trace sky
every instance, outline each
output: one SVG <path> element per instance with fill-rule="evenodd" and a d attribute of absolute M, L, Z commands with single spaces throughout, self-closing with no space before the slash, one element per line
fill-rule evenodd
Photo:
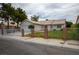
<path fill-rule="evenodd" d="M 28 18 L 29 18 L 34 15 L 40 16 L 39 17 L 40 22 L 42 20 L 48 19 L 52 20 L 57 19 L 67 19 L 65 20 L 75 22 L 76 20 L 76 18 L 79 14 L 79 4 L 77 3 L 13 3 L 12 6 L 16 8 L 20 7 L 21 8 L 24 10 L 25 10 L 25 11 L 28 16 Z"/>

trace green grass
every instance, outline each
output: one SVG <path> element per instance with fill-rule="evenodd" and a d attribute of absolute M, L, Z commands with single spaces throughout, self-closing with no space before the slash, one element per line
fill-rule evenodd
<path fill-rule="evenodd" d="M 49 31 L 48 33 L 48 37 L 51 38 L 58 38 L 58 39 L 62 38 L 63 32 L 64 31 Z"/>
<path fill-rule="evenodd" d="M 64 32 L 60 30 L 54 30 L 56 31 L 53 30 L 51 31 L 49 31 L 48 34 L 48 38 L 53 38 L 58 39 L 62 39 L 63 37 Z M 75 39 L 79 36 L 77 35 L 76 37 L 77 32 L 75 30 L 69 29 L 68 29 L 66 33 L 66 38 L 69 39 Z M 34 36 L 35 34 L 35 37 L 44 37 L 44 32 L 35 32 Z M 29 33 L 29 35 L 30 35 L 30 34 Z"/>
<path fill-rule="evenodd" d="M 51 38 L 56 38 L 60 39 L 62 37 L 63 33 L 63 31 L 49 31 L 48 33 L 48 37 Z M 38 37 L 44 37 L 44 32 L 35 32 L 35 36 Z"/>

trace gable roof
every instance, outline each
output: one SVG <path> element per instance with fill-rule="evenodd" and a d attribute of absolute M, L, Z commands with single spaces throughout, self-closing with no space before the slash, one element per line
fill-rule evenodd
<path fill-rule="evenodd" d="M 34 21 L 29 21 L 32 22 L 33 24 L 44 25 L 54 25 L 59 24 L 57 25 L 61 24 L 65 24 L 65 21 L 67 20 L 63 19 L 59 19 L 61 20 L 54 20 L 42 21 L 36 21 L 38 22 Z"/>

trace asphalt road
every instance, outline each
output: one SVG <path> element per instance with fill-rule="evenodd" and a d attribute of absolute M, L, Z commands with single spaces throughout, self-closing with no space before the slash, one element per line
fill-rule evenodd
<path fill-rule="evenodd" d="M 0 37 L 0 55 L 79 55 L 79 50 L 75 49 L 65 48 L 53 46 L 44 45 L 40 44 L 33 43 L 20 41 L 19 40 L 9 39 L 1 39 Z"/>

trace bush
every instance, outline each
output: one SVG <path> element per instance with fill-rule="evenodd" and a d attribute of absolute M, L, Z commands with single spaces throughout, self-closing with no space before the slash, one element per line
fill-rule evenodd
<path fill-rule="evenodd" d="M 66 22 L 66 27 L 69 27 L 67 28 L 72 27 L 70 26 L 74 23 L 67 21 Z"/>
<path fill-rule="evenodd" d="M 56 29 L 53 29 L 53 31 L 56 31 Z"/>
<path fill-rule="evenodd" d="M 29 25 L 28 28 L 30 29 L 34 29 L 34 25 Z"/>
<path fill-rule="evenodd" d="M 63 29 L 60 30 L 63 31 Z"/>

